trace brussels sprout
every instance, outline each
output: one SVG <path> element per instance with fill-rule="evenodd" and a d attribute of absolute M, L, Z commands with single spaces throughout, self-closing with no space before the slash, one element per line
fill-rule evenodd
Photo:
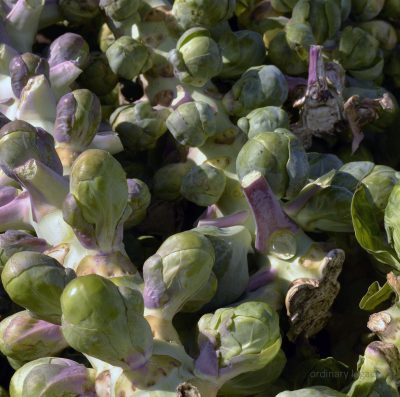
<path fill-rule="evenodd" d="M 184 177 L 189 171 L 193 165 L 188 162 L 184 163 L 174 163 L 166 165 L 158 169 L 154 175 L 153 180 L 153 193 L 156 198 L 163 200 L 172 201 L 178 199 L 181 195 L 181 191 L 182 181 Z"/>
<path fill-rule="evenodd" d="M 384 64 L 382 54 L 379 48 L 379 42 L 371 35 L 361 28 L 347 26 L 342 32 L 340 39 L 338 53 L 340 63 L 353 77 L 366 80 L 374 80 L 381 76 Z"/>
<path fill-rule="evenodd" d="M 98 275 L 85 275 L 77 278 L 70 282 L 64 290 L 61 296 L 62 320 L 62 332 L 70 346 L 79 351 L 120 367 L 135 369 L 145 364 L 151 356 L 152 346 L 152 336 L 150 328 L 143 316 L 143 299 L 140 292 L 124 287 L 117 287 L 113 282 Z"/>
<path fill-rule="evenodd" d="M 245 397 L 259 393 L 265 392 L 270 390 L 272 385 L 278 378 L 283 370 L 286 363 L 286 357 L 281 349 L 272 360 L 262 368 L 258 370 L 243 373 L 225 383 L 219 391 L 218 395 L 229 397 Z"/>
<path fill-rule="evenodd" d="M 217 122 L 215 110 L 207 103 L 200 101 L 195 101 L 193 102 L 187 102 L 179 106 L 171 113 L 166 121 L 166 125 L 171 133 L 178 142 L 183 145 L 194 146 L 201 146 L 204 144 L 208 137 L 215 135 L 217 131 Z"/>
<path fill-rule="evenodd" d="M 351 210 L 352 220 L 356 238 L 360 245 L 378 261 L 384 264 L 384 268 L 390 267 L 399 268 L 400 264 L 393 239 L 392 219 L 390 215 L 395 207 L 392 204 L 396 196 L 396 188 L 399 178 L 398 172 L 386 166 L 376 166 L 371 174 L 369 174 L 356 189 L 352 199 Z M 386 236 L 383 228 L 383 220 L 384 220 L 386 231 Z"/>
<path fill-rule="evenodd" d="M 159 138 L 167 131 L 166 120 L 169 115 L 169 110 L 162 107 L 152 107 L 150 103 L 146 101 L 140 101 L 133 104 L 125 105 L 117 108 L 110 116 L 110 122 L 113 129 L 118 133 L 125 148 L 134 151 L 141 151 L 154 148 Z"/>
<path fill-rule="evenodd" d="M 133 16 L 136 21 L 138 11 L 140 6 L 140 1 L 133 0 L 100 0 L 99 6 L 104 10 L 106 15 L 114 21 L 119 22 L 132 19 Z"/>
<path fill-rule="evenodd" d="M 306 231 L 322 231 L 353 232 L 353 227 L 351 213 L 351 204 L 354 192 L 357 186 L 361 181 L 373 187 L 375 177 L 387 184 L 386 190 L 392 188 L 390 180 L 394 177 L 393 170 L 388 167 L 376 166 L 375 168 L 372 162 L 348 162 L 337 170 L 332 170 L 323 175 L 305 186 L 299 194 L 292 200 L 285 204 L 285 212 L 299 225 Z M 379 194 L 386 195 L 385 190 L 382 183 L 380 191 L 370 191 L 378 199 Z M 376 190 L 372 187 L 371 190 Z"/>
<path fill-rule="evenodd" d="M 311 43 L 306 41 L 304 43 L 305 45 L 310 44 L 322 44 L 329 39 L 333 38 L 340 28 L 341 24 L 341 13 L 340 4 L 335 0 L 299 0 L 294 7 L 292 11 L 292 16 L 288 26 L 291 25 L 293 29 L 295 25 L 300 24 L 300 25 L 305 24 L 309 26 L 311 34 L 315 41 Z M 288 39 L 289 43 L 291 43 L 290 36 L 289 34 Z"/>
<path fill-rule="evenodd" d="M 285 13 L 291 12 L 293 8 L 299 0 L 271 0 L 272 7 L 276 10 L 280 12 Z"/>
<path fill-rule="evenodd" d="M 173 5 L 172 12 L 180 25 L 185 29 L 200 25 L 202 26 L 211 27 L 232 17 L 235 9 L 236 0 L 223 0 L 216 2 L 208 0 L 176 0 Z"/>
<path fill-rule="evenodd" d="M 60 296 L 65 286 L 71 279 L 75 277 L 75 273 L 70 269 L 66 269 L 62 266 L 54 259 L 46 255 L 40 253 L 28 251 L 15 253 L 7 262 L 1 275 L 2 282 L 5 289 L 13 301 L 19 305 L 28 309 L 38 317 L 43 320 L 59 324 L 61 315 Z"/>
<path fill-rule="evenodd" d="M 288 115 L 284 110 L 279 107 L 271 106 L 266 106 L 268 107 L 259 108 L 252 111 L 246 116 L 239 119 L 237 123 L 238 127 L 244 132 L 245 132 L 249 139 L 254 138 L 257 134 L 267 132 L 272 132 L 279 128 L 289 129 L 289 119 Z"/>
<path fill-rule="evenodd" d="M 290 198 L 297 194 L 307 181 L 309 167 L 306 154 L 298 139 L 289 131 L 285 129 L 278 129 L 273 132 L 265 132 L 257 135 L 246 143 L 237 156 L 236 167 L 239 178 L 241 179 L 247 174 L 252 171 L 258 171 L 266 177 L 272 189 L 278 198 Z"/>
<path fill-rule="evenodd" d="M 172 324 L 172 319 L 176 313 L 202 289 L 208 281 L 215 261 L 215 255 L 213 247 L 209 240 L 201 234 L 194 231 L 185 231 L 168 237 L 153 256 L 147 259 L 143 267 L 144 289 L 143 293 L 146 318 L 150 323 L 156 338 L 167 340 L 179 340 Z"/>
<path fill-rule="evenodd" d="M 182 196 L 200 206 L 208 206 L 217 202 L 220 198 L 225 188 L 225 183 L 226 181 L 224 172 L 220 169 L 206 163 L 199 166 L 195 166 L 183 177 L 180 191 L 181 191 Z"/>
<path fill-rule="evenodd" d="M 266 57 L 266 51 L 261 34 L 248 30 L 244 30 L 233 32 L 228 30 L 219 38 L 218 42 L 221 52 L 223 63 L 222 71 L 219 74 L 220 77 L 227 78 L 231 78 L 239 76 L 249 68 L 255 66 L 261 65 Z"/>
<path fill-rule="evenodd" d="M 231 115 L 240 116 L 244 116 L 254 109 L 266 106 L 280 106 L 286 101 L 288 94 L 288 86 L 285 78 L 282 72 L 276 67 L 272 65 L 253 67 L 247 70 L 233 86 L 231 90 L 225 95 L 223 101 L 226 111 Z"/>
<path fill-rule="evenodd" d="M 28 81 L 32 76 L 43 75 L 48 79 L 49 77 L 49 66 L 48 62 L 44 59 L 34 54 L 30 53 L 25 53 L 15 57 L 11 61 L 9 67 L 9 71 L 11 79 L 11 84 L 13 91 L 14 95 L 18 98 L 20 98 L 23 88 L 27 85 Z"/>
<path fill-rule="evenodd" d="M 85 24 L 98 15 L 100 11 L 99 4 L 99 0 L 59 0 L 59 6 L 62 13 L 68 21 L 77 24 Z"/>
<path fill-rule="evenodd" d="M 151 194 L 148 187 L 144 182 L 139 179 L 127 179 L 128 187 L 128 204 L 132 211 L 125 223 L 125 228 L 133 227 L 139 224 L 146 216 L 148 206 L 149 207 L 151 200 Z"/>
<path fill-rule="evenodd" d="M 382 16 L 394 21 L 398 20 L 398 19 L 400 15 L 400 2 L 397 0 L 386 0 L 382 10 Z"/>
<path fill-rule="evenodd" d="M 51 68 L 66 61 L 71 61 L 75 63 L 80 69 L 84 69 L 87 64 L 89 57 L 89 46 L 85 39 L 81 36 L 75 33 L 68 32 L 56 38 L 51 44 L 49 50 L 48 61 Z"/>
<path fill-rule="evenodd" d="M 77 89 L 63 96 L 59 101 L 57 105 L 57 112 L 54 130 L 54 136 L 58 143 L 57 148 L 57 152 L 64 166 L 64 170 L 69 169 L 76 158 L 92 141 L 98 129 L 101 119 L 101 107 L 99 99 L 90 91 L 86 89 Z"/>
<path fill-rule="evenodd" d="M 351 13 L 355 20 L 368 21 L 374 19 L 382 10 L 385 4 L 385 0 L 352 0 L 352 6 Z"/>
<path fill-rule="evenodd" d="M 169 53 L 169 60 L 174 67 L 174 72 L 177 78 L 184 83 L 198 87 L 202 87 L 213 77 L 217 76 L 221 71 L 223 66 L 221 53 L 217 43 L 212 39 L 208 30 L 204 28 L 191 28 L 184 33 L 178 40 L 176 48 Z"/>
<path fill-rule="evenodd" d="M 309 179 L 313 180 L 317 179 L 332 170 L 338 170 L 342 165 L 343 167 L 343 162 L 340 158 L 335 155 L 330 153 L 326 153 L 308 152 L 307 155 L 309 166 L 310 166 L 309 171 Z"/>
<path fill-rule="evenodd" d="M 85 366 L 71 360 L 60 358 L 49 357 L 42 358 L 29 362 L 15 372 L 10 383 L 10 395 L 14 397 L 23 397 L 28 395 L 34 397 L 44 396 L 53 397 L 57 397 L 65 395 L 74 396 L 88 395 L 89 396 L 95 393 L 95 370 L 86 368 Z"/>
<path fill-rule="evenodd" d="M 213 246 L 215 253 L 215 263 L 213 267 L 213 272 L 218 280 L 217 287 L 206 308 L 208 310 L 225 306 L 233 303 L 244 293 L 249 281 L 249 272 L 247 260 L 248 253 L 252 251 L 251 245 L 252 241 L 250 231 L 242 225 L 228 227 L 202 226 L 198 227 L 194 230 L 206 236 Z"/>
<path fill-rule="evenodd" d="M 107 49 L 106 54 L 110 67 L 115 74 L 129 80 L 135 79 L 138 75 L 147 71 L 152 66 L 151 51 L 143 44 L 128 36 L 122 36 L 113 42 Z"/>
<path fill-rule="evenodd" d="M 356 397 L 366 392 L 370 395 L 381 395 L 398 396 L 397 385 L 397 380 L 400 374 L 400 368 L 399 364 L 400 356 L 396 347 L 393 344 L 375 341 L 367 345 L 364 356 L 360 357 L 358 364 L 358 377 L 352 385 L 347 395 L 350 397 Z"/>
<path fill-rule="evenodd" d="M 195 374 L 201 378 L 209 379 L 219 388 L 229 380 L 245 372 L 259 370 L 269 363 L 280 352 L 281 340 L 278 315 L 266 303 L 256 302 L 246 302 L 236 307 L 219 309 L 213 314 L 206 314 L 201 317 L 198 323 L 199 334 L 198 341 L 200 352 L 195 364 Z"/>
<path fill-rule="evenodd" d="M 398 41 L 396 31 L 395 29 L 389 22 L 381 20 L 372 20 L 374 21 L 369 21 L 357 24 L 357 26 L 364 30 L 374 37 L 378 41 L 381 48 L 387 51 L 391 51 L 395 48 Z"/>
<path fill-rule="evenodd" d="M 268 46 L 268 57 L 271 62 L 275 65 L 282 71 L 291 75 L 300 75 L 306 73 L 308 67 L 307 63 L 307 59 L 302 52 L 292 48 L 289 45 L 286 32 L 282 31 L 276 34 L 271 40 Z"/>
<path fill-rule="evenodd" d="M 6 232 L 0 234 L 0 272 L 2 272 L 5 264 L 10 258 L 14 254 L 18 252 L 24 251 L 28 251 L 43 252 L 50 247 L 48 243 L 43 239 L 37 238 L 26 232 L 18 230 L 7 230 Z"/>
<path fill-rule="evenodd" d="M 68 346 L 62 334 L 60 326 L 43 321 L 36 318 L 28 311 L 22 311 L 3 319 L 0 323 L 0 349 L 3 354 L 11 359 L 24 363 L 43 357 L 52 356 L 57 354 Z"/>
<path fill-rule="evenodd" d="M 128 187 L 124 171 L 118 161 L 114 159 L 110 153 L 97 149 L 87 149 L 75 161 L 71 169 L 70 184 L 70 192 L 64 204 L 63 212 L 64 220 L 73 227 L 81 243 L 86 247 L 99 249 L 104 253 L 121 250 L 122 238 L 119 231 L 122 227 L 127 215 Z"/>
<path fill-rule="evenodd" d="M 79 77 L 78 81 L 81 86 L 88 89 L 98 96 L 103 96 L 111 92 L 118 82 L 118 77 L 111 69 L 105 54 L 98 52 L 91 52 L 89 58 L 88 62 L 83 72 Z"/>

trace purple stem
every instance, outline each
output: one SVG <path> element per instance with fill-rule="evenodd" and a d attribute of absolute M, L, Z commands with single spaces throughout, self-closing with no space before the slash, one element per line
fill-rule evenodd
<path fill-rule="evenodd" d="M 16 198 L 18 194 L 18 190 L 14 187 L 8 186 L 0 186 L 0 207 L 1 207 L 9 203 L 14 199 Z"/>
<path fill-rule="evenodd" d="M 248 211 L 244 210 L 244 211 L 235 212 L 235 213 L 222 217 L 212 219 L 208 218 L 204 219 L 200 219 L 197 223 L 197 227 L 208 226 L 214 226 L 220 228 L 235 226 L 244 224 L 248 217 Z"/>
<path fill-rule="evenodd" d="M 5 231 L 9 229 L 20 229 L 33 231 L 34 230 L 30 222 L 31 203 L 30 200 L 29 193 L 25 191 L 16 197 L 10 202 L 5 205 L 0 207 L 0 230 Z"/>
<path fill-rule="evenodd" d="M 248 292 L 254 291 L 267 284 L 274 280 L 276 275 L 276 272 L 270 269 L 264 269 L 254 274 L 250 277 L 248 285 L 246 289 L 247 293 Z"/>
<path fill-rule="evenodd" d="M 196 359 L 195 364 L 196 370 L 208 376 L 217 377 L 219 372 L 218 363 L 218 359 L 214 344 L 208 339 L 203 342 L 200 348 L 200 356 Z"/>
<path fill-rule="evenodd" d="M 255 247 L 257 251 L 264 253 L 268 245 L 268 241 L 273 233 L 278 230 L 284 229 L 288 229 L 293 232 L 298 231 L 298 227 L 290 220 L 284 212 L 279 201 L 278 201 L 264 176 L 259 172 L 253 171 L 245 176 L 242 181 L 242 188 L 252 212 L 256 226 L 256 233 Z"/>

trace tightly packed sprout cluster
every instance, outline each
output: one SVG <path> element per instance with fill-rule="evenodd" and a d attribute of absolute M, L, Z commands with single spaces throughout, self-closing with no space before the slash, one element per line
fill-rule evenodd
<path fill-rule="evenodd" d="M 400 96 L 400 0 L 0 0 L 0 397 L 400 397 L 400 171 L 400 114 L 397 101 Z"/>

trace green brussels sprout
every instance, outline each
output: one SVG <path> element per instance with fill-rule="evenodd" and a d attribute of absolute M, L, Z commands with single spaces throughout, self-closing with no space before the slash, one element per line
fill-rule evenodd
<path fill-rule="evenodd" d="M 113 22 L 117 21 L 118 22 L 123 21 L 129 19 L 129 20 L 133 17 L 138 18 L 137 14 L 140 6 L 140 1 L 133 0 L 100 0 L 99 6 L 103 9 L 106 15 L 113 20 Z"/>
<path fill-rule="evenodd" d="M 381 76 L 383 69 L 383 56 L 379 48 L 379 42 L 371 35 L 363 29 L 356 27 L 346 26 L 341 34 L 338 51 L 339 60 L 344 69 L 354 77 L 359 79 L 370 80 L 374 80 Z"/>
<path fill-rule="evenodd" d="M 390 20 L 397 21 L 400 15 L 400 4 L 399 0 L 386 0 L 382 10 L 382 16 Z"/>
<path fill-rule="evenodd" d="M 197 295 L 209 280 L 215 258 L 213 246 L 205 236 L 195 231 L 185 231 L 168 237 L 153 256 L 147 259 L 143 267 L 144 288 L 143 294 L 146 318 L 150 323 L 156 338 L 167 340 L 179 340 L 172 324 L 173 317 L 183 306 L 187 302 Z"/>
<path fill-rule="evenodd" d="M 181 310 L 182 313 L 193 313 L 198 311 L 203 308 L 206 304 L 210 302 L 215 295 L 217 290 L 218 282 L 216 275 L 211 271 L 208 282 L 188 301 L 184 304 Z"/>
<path fill-rule="evenodd" d="M 226 180 L 223 170 L 206 163 L 198 166 L 195 166 L 183 177 L 180 191 L 181 191 L 182 196 L 200 206 L 208 206 L 218 202 L 224 191 Z"/>
<path fill-rule="evenodd" d="M 171 133 L 178 142 L 183 145 L 194 146 L 202 146 L 209 137 L 215 135 L 217 132 L 217 125 L 216 112 L 207 102 L 197 101 L 193 102 L 187 102 L 177 107 L 169 116 L 166 121 L 166 125 Z"/>
<path fill-rule="evenodd" d="M 191 28 L 184 33 L 179 39 L 175 50 L 171 50 L 169 54 L 169 60 L 173 66 L 176 77 L 182 82 L 197 87 L 202 87 L 213 77 L 217 76 L 221 71 L 223 66 L 221 52 L 216 42 L 212 39 L 209 31 L 204 28 Z"/>
<path fill-rule="evenodd" d="M 58 4 L 62 13 L 67 20 L 73 23 L 78 24 L 84 24 L 88 23 L 99 14 L 100 10 L 99 5 L 99 0 L 59 0 Z"/>
<path fill-rule="evenodd" d="M 274 358 L 262 368 L 258 370 L 243 373 L 225 383 L 217 394 L 224 397 L 247 397 L 254 394 L 268 391 L 271 389 L 271 385 L 277 380 L 284 368 L 286 363 L 286 356 L 281 349 Z"/>
<path fill-rule="evenodd" d="M 238 127 L 244 132 L 245 132 L 249 139 L 254 138 L 257 134 L 265 132 L 272 132 L 279 128 L 289 129 L 289 119 L 288 115 L 284 110 L 279 107 L 271 106 L 266 106 L 268 107 L 259 108 L 252 111 L 244 117 L 240 118 L 237 122 Z"/>
<path fill-rule="evenodd" d="M 11 379 L 10 386 L 10 396 L 15 397 L 22 397 L 29 396 L 34 397 L 45 396 L 49 397 L 72 396 L 81 396 L 85 395 L 89 396 L 95 393 L 95 370 L 87 368 L 83 365 L 68 359 L 51 357 L 45 357 L 29 362 L 15 372 Z"/>
<path fill-rule="evenodd" d="M 11 85 L 14 95 L 18 98 L 20 98 L 23 89 L 26 85 L 29 79 L 34 76 L 40 75 L 44 75 L 48 80 L 49 76 L 49 66 L 48 62 L 44 59 L 34 54 L 30 53 L 24 53 L 13 58 L 10 63 L 9 68 L 9 72 L 11 80 Z"/>
<path fill-rule="evenodd" d="M 280 12 L 285 13 L 291 12 L 293 8 L 299 0 L 271 0 L 272 7 L 276 10 Z"/>
<path fill-rule="evenodd" d="M 235 0 L 221 0 L 217 2 L 210 0 L 176 0 L 173 4 L 172 12 L 181 27 L 185 29 L 197 26 L 213 27 L 219 23 L 227 20 L 233 16 L 235 8 L 236 2 Z"/>
<path fill-rule="evenodd" d="M 14 314 L 4 319 L 0 322 L 0 351 L 9 358 L 24 363 L 43 357 L 52 356 L 57 354 L 68 346 L 62 334 L 60 326 L 43 321 L 36 318 L 30 312 L 26 310 Z"/>
<path fill-rule="evenodd" d="M 128 187 L 124 171 L 118 161 L 114 159 L 110 153 L 99 149 L 88 149 L 79 156 L 72 165 L 70 179 L 70 192 L 64 203 L 63 212 L 64 220 L 73 227 L 78 238 L 85 247 L 98 248 L 104 253 L 116 250 L 121 250 L 121 237 L 117 231 L 123 226 L 128 200 Z"/>
<path fill-rule="evenodd" d="M 351 13 L 355 20 L 365 21 L 369 21 L 373 19 L 378 16 L 382 10 L 385 4 L 385 0 L 352 0 L 352 4 Z"/>
<path fill-rule="evenodd" d="M 399 363 L 400 359 L 400 355 L 396 347 L 393 344 L 375 341 L 367 345 L 364 356 L 360 357 L 358 364 L 358 377 L 353 383 L 346 396 L 355 397 L 363 395 L 367 392 L 370 396 L 377 395 L 397 396 L 398 392 L 397 387 L 400 374 L 400 368 Z"/>
<path fill-rule="evenodd" d="M 400 258 L 400 233 L 399 224 L 397 215 L 400 196 L 400 187 L 397 177 L 397 183 L 394 185 L 381 186 L 381 179 L 372 180 L 368 188 L 375 187 L 374 191 L 375 195 L 379 194 L 380 201 L 376 200 L 373 194 L 375 206 L 380 210 L 379 216 L 384 210 L 384 220 L 386 233 L 388 241 L 394 248 L 398 257 Z M 377 191 L 379 188 L 384 190 Z M 398 178 L 398 173 L 395 174 Z"/>
<path fill-rule="evenodd" d="M 289 131 L 285 129 L 276 129 L 275 132 L 266 132 L 258 134 L 244 145 L 237 156 L 236 165 L 237 173 L 240 179 L 252 171 L 258 171 L 265 176 L 273 191 L 278 198 L 290 198 L 295 196 L 305 184 L 307 180 L 309 167 L 305 151 L 297 137 Z"/>
<path fill-rule="evenodd" d="M 200 353 L 195 363 L 195 375 L 209 379 L 219 388 L 229 380 L 245 372 L 258 370 L 266 366 L 280 352 L 281 340 L 278 315 L 266 303 L 256 302 L 246 302 L 236 307 L 219 309 L 213 314 L 206 314 L 201 317 L 198 323 L 199 334 L 198 341 Z"/>
<path fill-rule="evenodd" d="M 69 345 L 80 352 L 84 353 L 114 365 L 128 369 L 135 369 L 145 364 L 151 356 L 152 348 L 152 336 L 150 328 L 143 316 L 143 299 L 140 292 L 126 287 L 117 287 L 113 282 L 98 275 L 92 274 L 76 278 L 68 284 L 61 295 L 62 319 L 62 332 Z"/>
<path fill-rule="evenodd" d="M 396 221 L 392 214 L 397 212 L 397 208 L 396 199 L 399 176 L 398 172 L 387 166 L 375 166 L 372 172 L 367 176 L 357 188 L 354 193 L 351 205 L 351 212 L 353 225 L 356 238 L 360 245 L 375 258 L 378 262 L 383 264 L 383 268 L 387 270 L 389 266 L 396 269 L 400 269 L 400 262 L 397 249 L 398 249 L 394 234 Z M 386 232 L 383 229 L 384 225 Z"/>
<path fill-rule="evenodd" d="M 193 229 L 207 237 L 213 246 L 215 253 L 215 263 L 213 267 L 213 272 L 217 279 L 217 288 L 205 310 L 212 310 L 216 308 L 223 307 L 233 303 L 243 294 L 248 285 L 249 279 L 249 271 L 247 261 L 247 254 L 252 251 L 251 243 L 252 239 L 249 230 L 242 225 L 220 228 L 213 226 L 201 226 Z"/>
<path fill-rule="evenodd" d="M 147 210 L 150 204 L 151 200 L 151 195 L 150 191 L 148 187 L 144 182 L 139 179 L 127 179 L 128 187 L 128 204 L 132 211 L 125 223 L 125 228 L 133 227 L 141 223 L 146 216 Z"/>
<path fill-rule="evenodd" d="M 268 46 L 268 57 L 271 62 L 275 65 L 282 71 L 288 74 L 293 75 L 300 75 L 306 73 L 308 69 L 307 57 L 299 51 L 290 47 L 287 39 L 287 35 L 285 31 L 280 31 L 273 37 Z"/>
<path fill-rule="evenodd" d="M 307 231 L 320 231 L 353 232 L 353 227 L 351 213 L 351 204 L 354 192 L 357 186 L 361 181 L 367 183 L 375 178 L 379 178 L 386 179 L 385 172 L 392 177 L 394 171 L 388 167 L 384 167 L 381 171 L 379 166 L 374 167 L 372 162 L 348 162 L 337 170 L 332 169 L 323 175 L 306 185 L 296 197 L 286 203 L 284 207 L 287 214 L 300 226 Z M 383 185 L 378 184 L 378 185 L 381 189 Z M 380 192 L 372 192 L 377 195 Z M 388 187 L 392 188 L 389 182 Z"/>
<path fill-rule="evenodd" d="M 292 16 L 289 24 L 293 25 L 300 24 L 307 24 L 310 28 L 315 42 L 311 43 L 304 43 L 307 44 L 322 44 L 329 39 L 333 38 L 340 28 L 341 26 L 341 10 L 340 5 L 337 0 L 299 0 L 294 7 L 292 11 Z M 288 36 L 289 44 L 291 39 Z"/>
<path fill-rule="evenodd" d="M 122 36 L 115 40 L 107 49 L 106 54 L 110 67 L 115 74 L 128 80 L 132 80 L 142 73 L 144 73 L 152 67 L 152 63 L 151 53 L 148 47 L 132 38 L 128 36 Z"/>
<path fill-rule="evenodd" d="M 385 64 L 384 71 L 386 75 L 391 78 L 390 79 L 395 87 L 400 87 L 400 49 L 396 46 L 391 52 L 390 50 L 390 54 Z"/>
<path fill-rule="evenodd" d="M 292 391 L 285 391 L 280 393 L 275 397 L 346 397 L 347 395 L 337 391 L 325 386 L 315 386 L 311 387 Z"/>
<path fill-rule="evenodd" d="M 193 166 L 191 163 L 187 162 L 185 163 L 174 163 L 166 165 L 158 169 L 154 175 L 153 180 L 153 193 L 156 198 L 163 200 L 169 201 L 173 201 L 181 197 L 181 189 L 183 177 L 186 175 Z"/>
<path fill-rule="evenodd" d="M 51 44 L 49 50 L 48 62 L 51 68 L 66 61 L 72 61 L 78 67 L 83 70 L 86 66 L 89 58 L 89 53 L 90 51 L 88 43 L 79 34 L 68 32 L 56 38 Z"/>
<path fill-rule="evenodd" d="M 343 161 L 337 156 L 333 154 L 327 153 L 308 152 L 307 155 L 309 166 L 309 179 L 314 180 L 326 174 L 332 170 L 336 170 L 340 169 L 343 165 Z"/>
<path fill-rule="evenodd" d="M 40 253 L 28 251 L 16 252 L 7 262 L 1 275 L 1 280 L 6 291 L 14 302 L 23 307 L 27 308 L 39 318 L 56 324 L 60 323 L 61 310 L 59 298 L 62 292 L 67 283 L 75 277 L 75 273 L 70 269 L 66 269 L 54 259 L 46 255 Z"/>
<path fill-rule="evenodd" d="M 398 41 L 396 31 L 393 25 L 386 21 L 382 20 L 374 20 L 357 24 L 357 26 L 364 30 L 374 37 L 379 43 L 380 48 L 387 51 L 391 51 L 395 48 Z"/>
<path fill-rule="evenodd" d="M 223 101 L 224 106 L 228 114 L 240 117 L 246 115 L 253 110 L 265 106 L 280 106 L 286 101 L 288 94 L 288 86 L 285 78 L 282 72 L 276 67 L 272 65 L 264 65 L 266 66 L 253 67 L 247 70 L 238 81 L 236 81 L 230 91 L 224 96 Z"/>
<path fill-rule="evenodd" d="M 219 38 L 218 42 L 221 52 L 223 63 L 222 71 L 218 74 L 221 78 L 233 78 L 239 76 L 249 68 L 255 66 L 261 65 L 265 59 L 266 51 L 262 37 L 259 33 L 248 30 L 244 30 L 233 32 L 228 30 Z"/>
<path fill-rule="evenodd" d="M 88 62 L 85 68 L 78 78 L 78 81 L 81 87 L 88 89 L 98 96 L 104 96 L 111 92 L 118 82 L 118 77 L 111 69 L 108 61 L 106 55 L 100 52 L 91 52 L 89 58 Z"/>
<path fill-rule="evenodd" d="M 112 43 L 116 40 L 115 36 L 107 24 L 108 23 L 104 23 L 100 28 L 99 37 L 98 36 L 100 50 L 104 53 L 105 53 Z"/>
<path fill-rule="evenodd" d="M 155 147 L 158 139 L 167 131 L 166 120 L 170 113 L 168 109 L 161 107 L 152 107 L 150 103 L 146 101 L 140 101 L 135 103 L 119 107 L 110 115 L 110 122 L 113 128 L 118 134 L 125 148 L 134 152 L 151 149 Z"/>

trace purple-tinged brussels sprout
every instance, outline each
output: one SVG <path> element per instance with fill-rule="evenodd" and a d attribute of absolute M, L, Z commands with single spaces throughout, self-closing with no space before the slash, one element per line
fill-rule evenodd
<path fill-rule="evenodd" d="M 0 322 L 0 349 L 3 354 L 15 362 L 24 364 L 30 361 L 44 357 L 56 355 L 69 346 L 62 335 L 60 326 L 36 318 L 27 310 L 16 313 L 4 319 Z"/>
<path fill-rule="evenodd" d="M 43 75 L 47 78 L 49 78 L 49 65 L 46 60 L 34 54 L 30 53 L 26 53 L 15 57 L 11 60 L 9 68 L 10 68 L 11 85 L 15 96 L 18 98 L 20 98 L 23 89 L 29 80 L 32 76 Z"/>
<path fill-rule="evenodd" d="M 83 37 L 75 33 L 69 32 L 56 38 L 51 44 L 49 49 L 48 60 L 50 67 L 53 67 L 67 61 L 72 61 L 79 69 L 84 69 L 87 64 L 89 56 L 89 45 Z"/>
<path fill-rule="evenodd" d="M 17 370 L 11 379 L 10 388 L 10 393 L 12 397 L 39 396 L 57 397 L 65 395 L 77 397 L 96 397 L 94 381 L 95 381 L 95 370 L 87 368 L 83 365 L 68 359 L 52 357 L 45 357 L 29 362 Z"/>

